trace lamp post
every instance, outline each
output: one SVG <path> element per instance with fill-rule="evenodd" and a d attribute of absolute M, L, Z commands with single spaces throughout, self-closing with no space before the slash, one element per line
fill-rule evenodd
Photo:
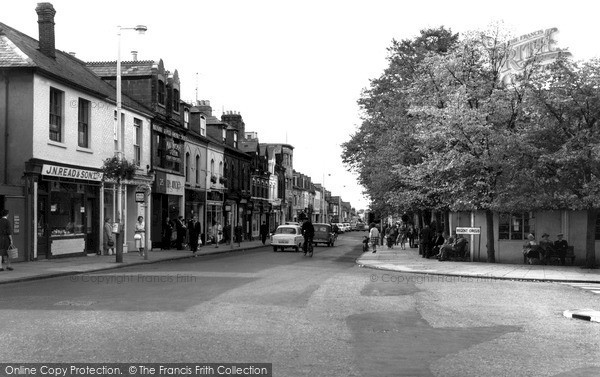
<path fill-rule="evenodd" d="M 117 138 L 116 155 L 119 160 L 123 159 L 124 141 L 123 139 L 124 135 L 122 128 L 121 115 L 122 110 L 121 67 L 121 32 L 124 30 L 134 30 L 141 34 L 143 34 L 147 29 L 147 27 L 143 25 L 138 25 L 134 27 L 127 27 L 117 26 L 118 47 L 116 67 L 116 96 Z M 118 232 L 116 232 L 116 263 L 123 263 L 123 238 L 122 207 L 122 184 L 120 179 L 119 181 L 117 191 L 117 216 Z"/>

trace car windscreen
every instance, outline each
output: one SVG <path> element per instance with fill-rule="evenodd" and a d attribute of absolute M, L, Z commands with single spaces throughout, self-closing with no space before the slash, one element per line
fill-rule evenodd
<path fill-rule="evenodd" d="M 281 227 L 279 228 L 277 228 L 275 233 L 278 234 L 296 234 L 296 230 L 295 228 Z"/>
<path fill-rule="evenodd" d="M 327 226 L 316 226 L 315 229 L 316 232 L 329 232 L 329 230 Z"/>

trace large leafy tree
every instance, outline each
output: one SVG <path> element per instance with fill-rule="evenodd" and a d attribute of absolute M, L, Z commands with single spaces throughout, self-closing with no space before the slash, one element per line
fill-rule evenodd
<path fill-rule="evenodd" d="M 507 205 L 499 199 L 505 197 L 507 186 L 522 165 L 514 156 L 524 145 L 517 131 L 523 118 L 522 107 L 523 89 L 518 86 L 504 87 L 500 79 L 502 67 L 505 63 L 508 53 L 502 30 L 498 28 L 470 34 L 449 54 L 431 56 L 420 65 L 420 73 L 411 88 L 411 113 L 416 120 L 415 134 L 418 141 L 419 151 L 423 157 L 421 163 L 409 166 L 398 165 L 398 179 L 429 186 L 436 190 L 436 196 L 453 210 L 482 210 L 486 212 L 487 254 L 487 262 L 495 262 L 493 212 Z"/>
<path fill-rule="evenodd" d="M 587 214 L 586 243 L 586 266 L 590 268 L 595 267 L 595 229 L 597 214 L 600 203 L 600 60 L 593 60 L 586 62 L 576 62 L 562 58 L 551 65 L 537 69 L 534 73 L 534 79 L 528 83 L 531 90 L 527 103 L 527 109 L 531 116 L 531 123 L 526 135 L 531 141 L 539 155 L 535 171 L 535 181 L 539 183 L 537 193 L 547 207 L 577 210 L 585 210 Z"/>
<path fill-rule="evenodd" d="M 359 181 L 366 189 L 372 200 L 371 209 L 382 214 L 388 214 L 405 209 L 416 202 L 425 208 L 426 195 L 411 196 L 409 201 L 399 201 L 397 197 L 398 193 L 406 192 L 406 187 L 392 175 L 393 166 L 400 164 L 410 165 L 420 161 L 421 155 L 415 147 L 416 141 L 414 137 L 412 122 L 409 114 L 406 90 L 415 80 L 419 64 L 428 54 L 446 54 L 458 42 L 458 35 L 443 27 L 422 30 L 417 38 L 400 41 L 392 40 L 392 46 L 388 48 L 388 57 L 389 65 L 380 77 L 371 81 L 370 87 L 364 91 L 359 102 L 361 109 L 363 121 L 356 133 L 351 136 L 350 140 L 342 144 L 342 159 L 349 169 L 358 173 Z"/>

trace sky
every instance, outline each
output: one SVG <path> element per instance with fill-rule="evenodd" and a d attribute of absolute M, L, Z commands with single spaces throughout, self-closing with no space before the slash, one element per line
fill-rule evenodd
<path fill-rule="evenodd" d="M 209 100 L 217 117 L 224 111 L 234 111 L 242 114 L 247 130 L 257 132 L 260 142 L 292 144 L 294 148 L 294 169 L 312 178 L 313 183 L 320 183 L 358 210 L 367 208 L 369 202 L 355 176 L 343 165 L 341 144 L 356 132 L 361 123 L 358 99 L 371 80 L 380 76 L 387 65 L 387 50 L 393 40 L 413 39 L 422 29 L 443 26 L 459 33 L 483 29 L 492 22 L 502 21 L 516 36 L 551 27 L 558 27 L 558 47 L 569 49 L 577 60 L 599 57 L 597 19 L 600 3 L 580 0 L 562 1 L 499 1 L 491 2 L 459 0 L 400 1 L 386 0 L 304 0 L 300 1 L 272 0 L 165 1 L 111 0 L 95 1 L 51 0 L 56 12 L 55 21 L 56 47 L 86 61 L 116 60 L 118 48 L 117 27 L 147 26 L 148 30 L 144 35 L 123 31 L 121 38 L 121 55 L 123 60 L 130 60 L 132 50 L 137 50 L 139 60 L 163 60 L 166 70 L 179 72 L 182 99 L 186 101 Z M 1 8 L 0 21 L 38 40 L 36 1 L 4 1 Z"/>

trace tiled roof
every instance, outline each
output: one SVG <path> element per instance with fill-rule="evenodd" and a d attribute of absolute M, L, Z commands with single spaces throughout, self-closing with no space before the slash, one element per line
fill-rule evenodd
<path fill-rule="evenodd" d="M 144 61 L 121 61 L 122 76 L 152 76 L 152 69 L 157 63 L 150 60 Z M 116 61 L 108 61 L 104 62 L 87 62 L 87 67 L 100 77 L 116 77 Z"/>
<path fill-rule="evenodd" d="M 114 87 L 108 84 L 86 67 L 85 62 L 59 50 L 55 51 L 56 58 L 51 58 L 40 51 L 38 41 L 0 22 L 0 68 L 31 67 L 49 76 L 70 84 L 74 87 L 93 93 L 98 97 L 109 99 L 116 103 L 116 91 Z M 150 111 L 145 107 L 123 94 L 122 99 L 123 106 L 147 113 Z"/>

